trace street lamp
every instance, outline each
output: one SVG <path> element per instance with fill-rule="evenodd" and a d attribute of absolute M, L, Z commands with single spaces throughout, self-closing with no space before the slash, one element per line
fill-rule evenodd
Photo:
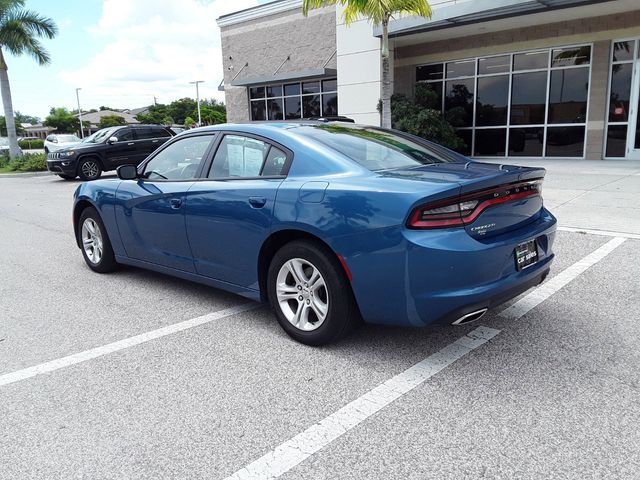
<path fill-rule="evenodd" d="M 198 81 L 188 82 L 191 84 L 195 84 L 196 88 L 197 100 L 198 120 L 198 126 L 201 126 L 201 115 L 200 104 L 199 89 L 199 85 L 200 83 L 204 83 L 204 81 L 200 80 Z"/>
<path fill-rule="evenodd" d="M 80 105 L 79 96 L 79 92 L 82 88 L 75 88 L 76 92 L 78 109 L 80 124 L 81 139 L 82 138 L 84 138 L 83 123 L 81 110 Z"/>

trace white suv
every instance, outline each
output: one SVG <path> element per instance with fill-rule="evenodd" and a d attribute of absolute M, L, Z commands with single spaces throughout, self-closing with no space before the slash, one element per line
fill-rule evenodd
<path fill-rule="evenodd" d="M 61 149 L 80 142 L 82 140 L 75 135 L 71 134 L 52 134 L 47 136 L 44 142 L 44 147 L 45 153 L 54 152 Z"/>

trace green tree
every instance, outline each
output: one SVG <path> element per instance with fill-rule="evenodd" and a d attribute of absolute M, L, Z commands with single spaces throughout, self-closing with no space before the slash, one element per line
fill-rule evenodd
<path fill-rule="evenodd" d="M 372 23 L 377 26 L 381 25 L 383 30 L 381 50 L 382 68 L 382 86 L 381 90 L 382 110 L 382 127 L 391 128 L 391 83 L 389 49 L 388 26 L 390 20 L 394 15 L 401 14 L 417 15 L 431 18 L 431 9 L 427 0 L 303 0 L 303 14 L 307 16 L 310 9 L 319 8 L 324 6 L 337 4 L 345 7 L 343 14 L 344 24 L 349 25 L 361 17 L 367 18 Z"/>
<path fill-rule="evenodd" d="M 6 118 L 4 116 L 0 116 L 0 136 L 7 136 Z M 22 126 L 20 121 L 16 118 L 15 121 L 15 125 L 16 133 L 20 135 L 24 133 L 24 130 Z"/>
<path fill-rule="evenodd" d="M 57 133 L 74 133 L 79 130 L 80 126 L 79 119 L 65 108 L 52 108 L 49 114 L 44 121 L 44 125 L 54 128 Z"/>
<path fill-rule="evenodd" d="M 7 51 L 16 57 L 25 54 L 34 58 L 39 65 L 46 65 L 50 63 L 50 56 L 38 39 L 43 37 L 51 39 L 57 34 L 57 27 L 52 19 L 42 16 L 37 13 L 24 8 L 25 0 L 0 0 L 0 89 L 4 110 L 10 149 L 10 159 L 18 157 L 20 151 L 17 144 L 17 136 L 8 75 L 8 67 L 4 55 Z"/>
<path fill-rule="evenodd" d="M 33 124 L 37 124 L 41 122 L 40 118 L 33 116 L 23 114 L 17 111 L 14 112 L 14 117 L 16 122 Z"/>
<path fill-rule="evenodd" d="M 102 117 L 101 118 L 99 124 L 99 128 L 105 128 L 109 127 L 125 125 L 126 123 L 125 119 L 121 116 L 117 115 L 107 115 Z"/>
<path fill-rule="evenodd" d="M 194 119 L 190 117 L 186 117 L 183 124 L 185 128 L 189 128 L 194 124 L 196 123 Z"/>

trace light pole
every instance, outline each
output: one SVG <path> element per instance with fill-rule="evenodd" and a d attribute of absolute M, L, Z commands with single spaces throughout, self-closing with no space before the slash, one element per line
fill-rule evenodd
<path fill-rule="evenodd" d="M 198 126 L 201 126 L 201 115 L 200 104 L 199 89 L 199 85 L 200 83 L 204 83 L 204 81 L 200 80 L 198 81 L 188 82 L 191 84 L 195 84 L 196 88 L 197 100 L 198 122 Z"/>
<path fill-rule="evenodd" d="M 80 124 L 81 139 L 82 138 L 84 138 L 83 123 L 81 110 L 80 105 L 79 96 L 79 92 L 82 88 L 75 88 L 76 92 L 78 109 Z"/>

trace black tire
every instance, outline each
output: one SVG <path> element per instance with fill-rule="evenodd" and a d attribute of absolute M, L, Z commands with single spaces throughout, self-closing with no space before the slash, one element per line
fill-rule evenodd
<path fill-rule="evenodd" d="M 106 229 L 96 209 L 92 207 L 87 207 L 82 213 L 79 220 L 77 234 L 80 247 L 86 263 L 93 271 L 100 273 L 106 273 L 111 272 L 117 269 L 117 264 Z M 85 224 L 89 220 L 93 222 L 93 226 L 97 228 L 101 239 L 102 249 L 102 253 L 99 259 L 90 257 L 86 250 L 84 243 L 85 237 L 85 233 L 83 228 Z M 90 236 L 89 228 L 86 233 Z M 94 236 L 93 243 L 96 241 Z"/>
<path fill-rule="evenodd" d="M 285 245 L 276 253 L 271 262 L 268 273 L 267 286 L 269 300 L 279 323 L 288 335 L 297 341 L 308 345 L 317 346 L 328 344 L 336 341 L 347 335 L 359 322 L 359 312 L 347 277 L 342 266 L 334 254 L 323 246 L 314 242 L 303 240 L 299 240 Z M 320 292 L 326 298 L 327 312 L 323 321 L 313 312 L 308 313 L 308 318 L 314 318 L 319 325 L 309 332 L 297 327 L 289 320 L 278 300 L 276 289 L 278 282 L 278 275 L 288 261 L 293 259 L 299 259 L 309 263 L 307 272 L 314 268 L 319 272 L 324 282 L 325 290 Z M 289 314 L 304 303 L 309 304 L 311 298 L 313 302 L 313 294 L 306 290 L 307 300 L 298 301 L 302 296 L 287 301 L 290 310 Z M 283 273 L 287 279 L 287 284 L 292 283 L 291 288 L 298 288 L 296 279 L 290 274 Z"/>
<path fill-rule="evenodd" d="M 89 181 L 98 179 L 101 175 L 102 169 L 100 162 L 97 158 L 93 157 L 88 157 L 81 160 L 78 166 L 78 176 L 84 181 Z"/>
<path fill-rule="evenodd" d="M 59 177 L 65 180 L 72 180 L 76 178 L 75 176 L 68 175 L 62 174 L 58 174 Z"/>
<path fill-rule="evenodd" d="M 49 154 L 49 150 L 48 147 L 44 147 L 44 150 L 45 154 L 49 155 L 47 154 Z"/>

